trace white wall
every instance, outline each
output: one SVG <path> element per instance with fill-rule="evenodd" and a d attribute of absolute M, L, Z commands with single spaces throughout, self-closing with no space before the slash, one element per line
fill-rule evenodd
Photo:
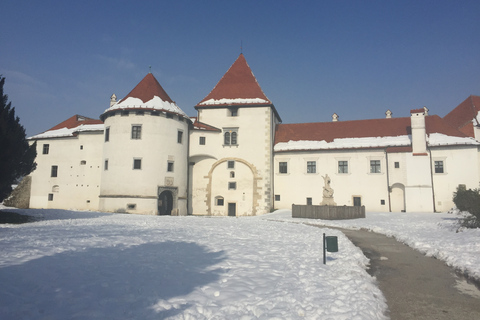
<path fill-rule="evenodd" d="M 110 128 L 110 134 L 109 141 L 104 143 L 101 177 L 100 210 L 118 212 L 126 211 L 128 203 L 136 205 L 136 209 L 127 212 L 147 214 L 158 214 L 157 201 L 151 199 L 157 199 L 159 186 L 178 188 L 178 208 L 178 214 L 187 215 L 187 180 L 188 168 L 187 164 L 188 144 L 188 124 L 184 118 L 181 122 L 176 115 L 173 119 L 166 118 L 165 113 L 155 116 L 146 111 L 144 115 L 136 115 L 135 111 L 131 111 L 129 116 L 121 116 L 118 110 L 116 114 L 105 119 L 105 128 Z M 142 125 L 141 139 L 131 139 L 132 125 Z M 140 170 L 133 169 L 134 159 L 141 159 L 142 165 Z M 177 131 L 183 131 L 183 143 L 177 143 Z M 168 161 L 174 161 L 174 172 L 167 172 Z M 108 160 L 108 170 L 104 169 L 105 160 Z"/>
<path fill-rule="evenodd" d="M 32 185 L 30 203 L 30 208 L 51 208 L 85 210 L 98 210 L 100 186 L 100 179 L 103 132 L 81 132 L 75 137 L 41 139 L 37 141 L 37 155 L 36 159 L 37 167 L 35 171 L 31 173 L 32 179 Z M 58 177 L 51 177 L 51 168 L 54 165 L 58 166 Z M 49 154 L 43 154 L 43 144 L 49 144 Z M 48 200 L 48 194 L 53 194 L 53 201 Z"/>

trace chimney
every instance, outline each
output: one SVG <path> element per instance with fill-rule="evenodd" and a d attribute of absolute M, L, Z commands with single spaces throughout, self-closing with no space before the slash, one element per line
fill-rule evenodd
<path fill-rule="evenodd" d="M 392 113 L 389 109 L 384 113 L 386 114 L 386 118 L 392 118 Z"/>
<path fill-rule="evenodd" d="M 110 99 L 110 107 L 112 107 L 115 103 L 116 105 L 117 99 L 117 98 L 115 94 L 112 94 L 111 98 Z"/>
<path fill-rule="evenodd" d="M 428 112 L 429 110 L 425 105 L 423 108 L 425 112 L 425 116 L 428 116 Z"/>
<path fill-rule="evenodd" d="M 412 149 L 413 155 L 427 155 L 426 142 L 425 112 L 426 113 L 425 109 L 421 108 L 422 109 L 414 109 L 410 111 L 411 115 L 411 129 L 412 145 Z"/>
<path fill-rule="evenodd" d="M 339 117 L 335 112 L 332 116 L 332 120 L 333 122 L 337 122 L 339 118 Z"/>

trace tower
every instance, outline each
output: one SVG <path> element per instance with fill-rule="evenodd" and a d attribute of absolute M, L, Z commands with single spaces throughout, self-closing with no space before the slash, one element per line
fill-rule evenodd
<path fill-rule="evenodd" d="M 99 210 L 103 211 L 169 215 L 187 215 L 187 180 L 188 136 L 190 120 L 187 116 L 168 95 L 150 72 L 141 81 L 127 96 L 110 106 L 101 116 L 105 124 Z"/>

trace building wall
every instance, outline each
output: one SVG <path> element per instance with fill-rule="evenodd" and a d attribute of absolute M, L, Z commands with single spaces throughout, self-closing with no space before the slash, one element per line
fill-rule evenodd
<path fill-rule="evenodd" d="M 291 208 L 291 204 L 307 204 L 307 198 L 312 198 L 312 205 L 320 205 L 323 200 L 323 189 L 325 185 L 324 177 L 328 175 L 331 180 L 331 187 L 334 191 L 333 197 L 336 205 L 345 205 L 350 206 L 354 205 L 354 198 L 359 197 L 362 205 L 365 205 L 368 210 L 379 211 L 388 211 L 388 190 L 386 170 L 385 154 L 383 150 L 368 149 L 367 150 L 323 151 L 285 152 L 279 152 L 275 154 L 275 195 L 281 199 L 275 202 L 275 209 Z M 370 160 L 380 160 L 380 173 L 370 173 Z M 338 166 L 338 161 L 348 161 L 348 173 L 339 173 Z M 316 163 L 316 173 L 307 173 L 307 164 L 310 160 Z M 280 162 L 287 162 L 287 173 L 279 173 Z"/>
<path fill-rule="evenodd" d="M 187 163 L 189 130 L 187 120 L 181 117 L 167 118 L 165 114 L 153 115 L 146 111 L 143 115 L 137 115 L 135 111 L 130 111 L 129 116 L 122 116 L 118 110 L 115 115 L 105 119 L 105 130 L 109 129 L 109 141 L 103 141 L 103 155 L 101 175 L 100 202 L 99 209 L 103 211 L 139 213 L 144 214 L 158 214 L 157 200 L 161 188 L 176 190 L 178 198 L 174 200 L 175 206 L 172 214 L 187 215 L 187 182 L 188 168 Z M 132 125 L 141 125 L 141 139 L 132 139 Z M 141 169 L 134 169 L 134 160 L 141 160 Z M 177 135 L 179 131 L 183 132 L 182 142 L 178 144 Z M 173 172 L 168 171 L 168 162 L 173 162 Z M 104 166 L 108 160 L 108 169 Z"/>
<path fill-rule="evenodd" d="M 207 133 L 201 130 L 193 130 L 191 136 L 190 162 L 194 164 L 191 169 L 192 214 L 223 215 L 228 215 L 228 203 L 236 203 L 236 215 L 255 215 L 267 213 L 271 210 L 273 189 L 272 176 L 270 169 L 273 158 L 272 154 L 274 129 L 277 120 L 271 107 L 239 107 L 237 116 L 231 116 L 230 109 L 218 107 L 210 109 L 199 109 L 198 114 L 198 121 L 206 123 L 222 130 L 221 132 Z M 224 133 L 228 130 L 238 130 L 237 145 L 224 145 Z M 200 136 L 206 136 L 206 146 L 198 145 Z M 214 201 L 219 197 L 225 198 L 223 206 Z M 236 182 L 236 190 L 229 189 L 229 182 Z M 227 168 L 229 161 L 234 161 L 234 168 Z"/>
<path fill-rule="evenodd" d="M 103 132 L 83 132 L 74 137 L 42 139 L 37 141 L 37 155 L 36 159 L 37 169 L 31 173 L 32 180 L 30 208 L 50 208 L 84 210 L 98 210 L 98 198 L 100 191 L 100 185 Z M 51 177 L 52 166 L 58 166 L 57 177 Z M 43 144 L 49 144 L 48 154 L 43 154 Z"/>

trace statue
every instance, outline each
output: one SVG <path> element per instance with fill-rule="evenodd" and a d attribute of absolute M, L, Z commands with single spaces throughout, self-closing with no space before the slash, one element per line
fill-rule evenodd
<path fill-rule="evenodd" d="M 333 199 L 334 190 L 332 189 L 330 185 L 331 181 L 327 173 L 325 176 L 322 176 L 324 180 L 323 195 L 323 201 L 319 204 L 321 205 L 325 205 L 336 206 L 336 204 Z"/>

